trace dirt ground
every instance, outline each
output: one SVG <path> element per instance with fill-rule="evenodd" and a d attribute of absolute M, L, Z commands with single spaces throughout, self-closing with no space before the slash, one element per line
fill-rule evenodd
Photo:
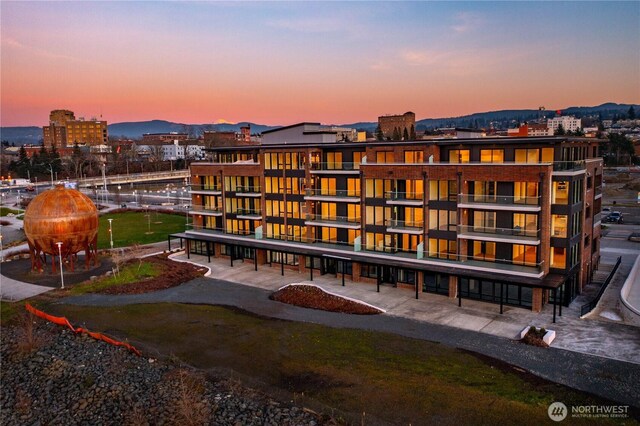
<path fill-rule="evenodd" d="M 604 179 L 603 194 L 604 198 L 603 203 L 607 205 L 616 201 L 621 204 L 625 204 L 631 202 L 635 202 L 637 199 L 638 192 L 640 192 L 640 173 L 619 172 L 614 170 L 606 170 L 604 174 Z"/>

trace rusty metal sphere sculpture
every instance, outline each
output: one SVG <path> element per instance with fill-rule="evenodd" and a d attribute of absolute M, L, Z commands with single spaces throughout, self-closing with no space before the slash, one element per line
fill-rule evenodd
<path fill-rule="evenodd" d="M 24 216 L 24 229 L 31 254 L 32 270 L 42 271 L 48 254 L 52 256 L 52 270 L 55 271 L 55 258 L 60 254 L 72 271 L 79 251 L 85 251 L 85 262 L 88 270 L 91 261 L 96 266 L 97 259 L 98 212 L 96 206 L 88 197 L 77 190 L 63 187 L 65 185 L 57 185 L 53 189 L 42 192 L 29 203 Z M 62 243 L 59 250 L 58 242 Z"/>

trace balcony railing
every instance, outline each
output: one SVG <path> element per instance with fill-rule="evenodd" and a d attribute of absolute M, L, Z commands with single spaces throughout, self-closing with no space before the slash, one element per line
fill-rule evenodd
<path fill-rule="evenodd" d="M 236 211 L 231 213 L 234 213 L 239 216 L 256 216 L 261 217 L 262 213 L 260 209 L 236 209 Z"/>
<path fill-rule="evenodd" d="M 310 171 L 355 171 L 359 170 L 361 163 L 357 162 L 310 162 Z"/>
<path fill-rule="evenodd" d="M 526 206 L 528 205 L 539 206 L 540 202 L 540 197 L 505 196 L 499 195 L 487 195 L 465 194 L 458 194 L 458 204 L 487 204 L 508 205 L 517 206 L 522 205 Z"/>
<path fill-rule="evenodd" d="M 191 184 L 191 191 L 201 191 L 220 192 L 222 189 L 222 185 L 217 185 L 197 184 Z"/>
<path fill-rule="evenodd" d="M 384 195 L 385 195 L 385 199 L 395 201 L 423 202 L 424 192 L 406 192 L 390 191 L 386 191 Z"/>
<path fill-rule="evenodd" d="M 235 193 L 238 194 L 246 193 L 246 194 L 250 193 L 255 194 L 260 194 L 261 190 L 260 186 L 237 186 L 235 189 Z"/>
<path fill-rule="evenodd" d="M 340 190 L 318 189 L 305 189 L 305 197 L 355 197 L 359 198 L 361 193 L 360 190 Z"/>
<path fill-rule="evenodd" d="M 585 169 L 585 164 L 586 164 L 585 160 L 578 160 L 574 161 L 567 161 L 553 162 L 553 171 L 570 171 L 581 170 Z"/>
<path fill-rule="evenodd" d="M 498 259 L 493 260 L 479 259 L 469 256 L 457 255 L 456 253 L 444 252 L 416 251 L 395 246 L 375 245 L 367 245 L 363 243 L 362 248 L 363 252 L 374 253 L 382 253 L 396 257 L 410 259 L 420 259 L 424 261 L 441 263 L 455 268 L 478 269 L 490 271 L 509 273 L 524 273 L 541 276 L 545 262 L 535 263 L 518 260 Z M 355 246 L 347 242 L 329 239 L 325 240 L 320 238 L 316 239 L 305 237 L 288 236 L 289 244 L 304 244 L 318 248 L 324 248 L 354 253 Z M 249 230 L 242 230 L 234 232 L 227 232 L 221 228 L 209 228 L 199 225 L 191 224 L 187 226 L 196 231 L 220 235 L 236 235 L 250 240 L 257 239 L 256 233 Z M 284 240 L 284 235 L 276 236 L 263 235 L 260 239 Z"/>
<path fill-rule="evenodd" d="M 190 209 L 191 212 L 202 213 L 210 213 L 222 215 L 222 208 L 220 207 L 212 206 L 192 205 Z"/>
<path fill-rule="evenodd" d="M 472 255 L 459 255 L 454 253 L 444 252 L 438 252 L 424 251 L 424 258 L 431 260 L 440 260 L 444 262 L 458 264 L 464 264 L 470 266 L 504 270 L 512 272 L 543 272 L 544 260 L 538 263 L 521 260 L 505 259 L 493 259 L 489 260 L 475 257 Z"/>
<path fill-rule="evenodd" d="M 424 229 L 424 221 L 407 221 L 392 219 L 387 219 L 385 225 L 391 228 L 399 228 Z"/>
<path fill-rule="evenodd" d="M 596 224 L 597 222 L 601 222 L 602 220 L 603 215 L 602 212 L 598 212 L 600 213 L 596 213 L 593 218 L 593 224 Z"/>
<path fill-rule="evenodd" d="M 502 237 L 518 239 L 526 239 L 539 240 L 540 230 L 532 230 L 518 227 L 512 228 L 507 228 L 485 227 L 480 226 L 458 225 L 457 230 L 459 236 L 465 235 L 474 236 L 486 235 L 489 234 L 498 237 Z"/>
<path fill-rule="evenodd" d="M 305 220 L 308 222 L 325 223 L 329 225 L 332 224 L 339 224 L 346 225 L 359 226 L 361 222 L 359 217 L 353 217 L 337 216 L 317 214 L 307 214 Z"/>

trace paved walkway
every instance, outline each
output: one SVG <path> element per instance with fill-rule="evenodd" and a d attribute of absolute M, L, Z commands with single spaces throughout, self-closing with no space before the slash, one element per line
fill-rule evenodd
<path fill-rule="evenodd" d="M 24 300 L 49 291 L 53 290 L 53 288 L 21 282 L 9 278 L 1 275 L 0 280 L 0 300 L 14 302 Z"/>
<path fill-rule="evenodd" d="M 413 291 L 385 286 L 377 294 L 375 285 L 347 282 L 345 287 L 341 287 L 341 279 L 327 275 L 314 277 L 313 283 L 329 291 L 363 301 L 386 310 L 387 314 L 374 316 L 347 315 L 295 307 L 269 300 L 268 295 L 280 286 L 294 282 L 308 282 L 308 276 L 289 270 L 281 277 L 279 267 L 260 266 L 256 273 L 253 264 L 236 261 L 231 269 L 228 260 L 214 259 L 209 264 L 206 257 L 192 255 L 190 259 L 211 268 L 213 278 L 200 278 L 177 287 L 149 294 L 117 296 L 91 294 L 65 299 L 63 303 L 99 306 L 117 306 L 140 303 L 184 303 L 224 305 L 235 306 L 260 315 L 289 320 L 322 324 L 334 327 L 358 328 L 386 332 L 438 342 L 487 355 L 525 369 L 541 377 L 624 403 L 638 406 L 640 399 L 640 329 L 615 323 L 581 320 L 575 310 L 565 308 L 559 322 L 551 327 L 551 312 L 548 306 L 541 315 L 523 309 L 506 306 L 504 315 L 499 315 L 499 306 L 482 302 L 463 300 L 463 308 L 458 308 L 457 302 L 442 296 L 422 293 L 417 301 Z M 557 330 L 559 336 L 550 349 L 525 346 L 513 339 L 529 323 Z"/>

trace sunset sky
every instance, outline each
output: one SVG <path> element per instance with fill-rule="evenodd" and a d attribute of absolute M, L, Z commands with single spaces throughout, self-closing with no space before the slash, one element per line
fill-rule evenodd
<path fill-rule="evenodd" d="M 338 124 L 376 120 L 379 115 L 415 111 L 417 119 L 456 116 L 489 110 L 546 107 L 552 109 L 609 102 L 640 104 L 640 2 L 303 2 L 1 2 L 1 126 L 46 125 L 51 109 L 71 109 L 80 117 L 101 116 L 110 123 L 158 119 L 195 124 L 246 121 L 273 125 L 309 121 Z"/>

